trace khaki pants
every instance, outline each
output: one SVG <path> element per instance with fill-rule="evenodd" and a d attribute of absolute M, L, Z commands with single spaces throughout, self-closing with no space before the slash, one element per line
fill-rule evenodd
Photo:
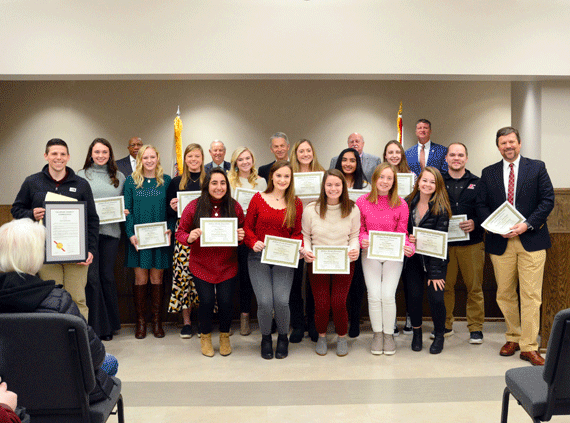
<path fill-rule="evenodd" d="M 520 343 L 521 352 L 538 351 L 537 339 L 539 330 L 542 289 L 544 270 L 546 255 L 546 250 L 542 250 L 531 252 L 526 251 L 520 241 L 519 236 L 508 240 L 506 251 L 501 255 L 490 255 L 492 261 L 497 282 L 497 302 L 504 316 L 507 329 L 506 336 L 507 341 Z M 517 293 L 517 285 L 519 286 L 520 296 L 520 314 L 519 311 L 519 297 Z"/>
<path fill-rule="evenodd" d="M 54 280 L 56 284 L 61 284 L 66 291 L 68 291 L 79 310 L 86 320 L 88 319 L 88 308 L 86 304 L 86 298 L 85 289 L 87 282 L 88 266 L 70 263 L 68 264 L 44 264 L 38 273 L 39 277 L 43 280 Z"/>
<path fill-rule="evenodd" d="M 485 260 L 484 243 L 482 242 L 476 244 L 464 246 L 453 246 L 449 247 L 449 262 L 447 267 L 447 271 L 444 298 L 446 310 L 446 320 L 445 327 L 451 330 L 454 321 L 455 293 L 455 284 L 460 270 L 467 289 L 467 300 L 466 307 L 467 327 L 470 332 L 478 331 L 482 331 L 484 319 L 484 298 L 482 288 L 484 260 Z"/>

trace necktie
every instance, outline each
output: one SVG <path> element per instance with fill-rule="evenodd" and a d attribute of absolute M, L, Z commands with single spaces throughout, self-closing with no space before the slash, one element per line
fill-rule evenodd
<path fill-rule="evenodd" d="M 514 186 L 515 180 L 514 169 L 514 165 L 515 164 L 511 163 L 509 164 L 510 168 L 509 178 L 508 187 L 508 202 L 513 205 L 514 205 Z"/>
<path fill-rule="evenodd" d="M 425 168 L 425 145 L 422 144 L 421 146 L 420 155 L 420 166 L 422 170 Z"/>

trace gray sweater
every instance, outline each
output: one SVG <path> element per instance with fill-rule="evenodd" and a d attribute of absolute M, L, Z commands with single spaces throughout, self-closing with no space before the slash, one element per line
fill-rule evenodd
<path fill-rule="evenodd" d="M 118 170 L 116 176 L 119 181 L 119 185 L 116 188 L 112 185 L 111 180 L 107 172 L 107 166 L 101 166 L 94 164 L 86 170 L 82 169 L 77 172 L 77 175 L 87 180 L 92 190 L 94 199 L 112 197 L 122 196 L 123 192 L 123 187 L 126 177 Z M 99 225 L 99 234 L 116 238 L 120 238 L 121 233 L 120 224 L 118 223 L 111 223 L 107 224 Z"/>

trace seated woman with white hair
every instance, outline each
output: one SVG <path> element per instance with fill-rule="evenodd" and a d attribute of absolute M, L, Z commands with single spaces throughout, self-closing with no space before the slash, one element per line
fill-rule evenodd
<path fill-rule="evenodd" d="M 0 272 L 0 302 L 0 313 L 34 312 L 71 314 L 80 317 L 84 320 L 70 294 L 52 280 L 44 281 L 35 275 L 43 264 L 45 248 L 45 227 L 27 218 L 10 221 L 0 227 Z M 88 325 L 88 336 L 93 364 L 97 381 L 96 387 L 90 394 L 90 404 L 106 399 L 112 389 L 115 382 L 108 376 L 116 374 L 118 366 L 116 358 L 110 354 L 106 354 L 104 346 L 91 327 Z"/>

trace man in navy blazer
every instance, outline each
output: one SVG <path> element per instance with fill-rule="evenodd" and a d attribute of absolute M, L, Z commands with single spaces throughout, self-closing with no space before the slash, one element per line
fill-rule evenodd
<path fill-rule="evenodd" d="M 551 244 L 546 221 L 554 206 L 554 190 L 543 161 L 529 159 L 520 156 L 521 141 L 518 131 L 512 127 L 504 127 L 497 132 L 496 143 L 503 160 L 484 169 L 481 177 L 477 202 L 480 220 L 484 221 L 493 212 L 506 201 L 512 202 L 515 207 L 525 218 L 524 222 L 514 225 L 507 234 L 503 235 L 487 232 L 485 246 L 485 250 L 490 254 L 497 282 L 497 302 L 504 316 L 507 328 L 506 337 L 507 343 L 500 349 L 500 356 L 513 356 L 517 350 L 521 350 L 520 358 L 534 365 L 544 365 L 544 360 L 538 352 L 537 338 L 539 329 L 541 299 L 546 250 Z M 520 313 L 517 289 L 518 285 L 520 292 Z"/>
<path fill-rule="evenodd" d="M 353 148 L 358 151 L 361 159 L 362 166 L 363 172 L 368 182 L 371 182 L 373 173 L 376 168 L 383 161 L 379 157 L 369 154 L 363 152 L 364 144 L 364 140 L 362 135 L 358 133 L 353 133 L 349 135 L 347 142 L 349 148 Z M 331 159 L 329 169 L 334 169 L 339 156 L 336 156 Z"/>
<path fill-rule="evenodd" d="M 211 143 L 209 151 L 213 161 L 205 165 L 205 172 L 209 172 L 212 168 L 216 167 L 220 167 L 226 172 L 230 170 L 231 164 L 224 160 L 226 152 L 226 148 L 223 142 L 219 140 L 216 140 Z"/>
<path fill-rule="evenodd" d="M 445 159 L 447 152 L 447 148 L 441 145 L 431 142 L 431 122 L 426 119 L 419 119 L 416 124 L 416 129 L 415 133 L 418 140 L 418 143 L 405 151 L 406 157 L 410 168 L 418 177 L 422 169 L 420 162 L 421 158 L 421 150 L 423 147 L 425 154 L 425 162 L 423 167 L 428 166 L 434 167 L 442 173 L 447 172 L 448 166 Z"/>
<path fill-rule="evenodd" d="M 132 173 L 136 166 L 136 157 L 140 148 L 143 146 L 141 138 L 137 137 L 132 137 L 134 138 L 129 139 L 128 144 L 129 155 L 121 159 L 116 161 L 117 166 L 119 170 L 127 177 Z"/>

